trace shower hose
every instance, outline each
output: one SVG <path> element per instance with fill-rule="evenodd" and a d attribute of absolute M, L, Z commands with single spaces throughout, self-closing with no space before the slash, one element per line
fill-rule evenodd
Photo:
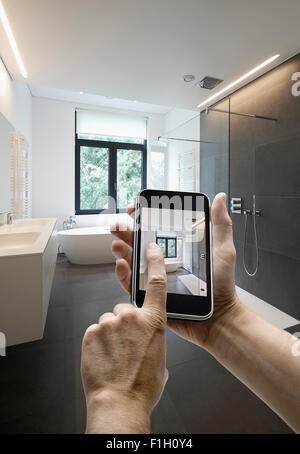
<path fill-rule="evenodd" d="M 255 212 L 253 213 L 252 214 L 250 210 L 246 210 L 245 212 L 244 210 L 245 220 L 244 238 L 243 257 L 243 266 L 245 271 L 247 275 L 251 277 L 255 276 L 258 270 L 259 261 L 258 252 L 258 242 L 257 237 L 256 220 L 256 216 Z M 256 258 L 256 262 L 254 271 L 251 273 L 247 268 L 245 259 L 246 255 L 246 243 L 247 235 L 248 219 L 251 215 L 253 216 L 254 236 L 255 240 Z"/>

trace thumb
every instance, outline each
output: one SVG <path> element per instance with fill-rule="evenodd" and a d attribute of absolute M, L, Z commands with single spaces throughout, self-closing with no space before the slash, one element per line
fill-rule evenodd
<path fill-rule="evenodd" d="M 148 308 L 152 307 L 153 308 L 158 309 L 165 313 L 166 309 L 166 285 L 167 281 L 165 268 L 164 259 L 161 249 L 156 243 L 150 243 L 147 247 L 146 251 L 146 255 L 148 268 L 148 278 L 144 306 Z"/>
<path fill-rule="evenodd" d="M 211 216 L 213 227 L 213 239 L 215 245 L 220 245 L 227 241 L 232 241 L 233 237 L 232 230 L 232 222 L 227 210 L 226 203 L 226 193 L 220 193 L 216 195 L 211 208 Z"/>

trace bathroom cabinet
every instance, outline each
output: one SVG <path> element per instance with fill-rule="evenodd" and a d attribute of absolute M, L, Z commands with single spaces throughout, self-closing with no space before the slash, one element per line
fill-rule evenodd
<path fill-rule="evenodd" d="M 57 256 L 57 242 L 56 219 L 51 218 L 47 219 L 25 219 L 14 221 L 12 225 L 5 225 L 0 227 L 0 331 L 6 336 L 6 346 L 14 345 L 37 340 L 43 337 Z"/>

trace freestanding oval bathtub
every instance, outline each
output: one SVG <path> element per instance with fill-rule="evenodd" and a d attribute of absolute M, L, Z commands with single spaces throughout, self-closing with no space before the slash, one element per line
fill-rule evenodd
<path fill-rule="evenodd" d="M 113 239 L 109 227 L 89 227 L 85 228 L 76 228 L 68 230 L 63 230 L 58 232 L 58 240 L 69 261 L 74 264 L 84 265 L 97 264 L 114 263 L 115 259 L 111 251 L 111 247 Z"/>

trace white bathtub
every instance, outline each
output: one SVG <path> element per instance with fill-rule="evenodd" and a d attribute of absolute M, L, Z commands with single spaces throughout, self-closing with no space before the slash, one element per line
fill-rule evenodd
<path fill-rule="evenodd" d="M 97 264 L 114 263 L 115 259 L 111 251 L 112 240 L 114 239 L 110 232 L 109 227 L 88 227 L 86 228 L 76 228 L 68 230 L 63 230 L 58 232 L 58 241 L 67 257 L 70 263 L 84 265 Z"/>

